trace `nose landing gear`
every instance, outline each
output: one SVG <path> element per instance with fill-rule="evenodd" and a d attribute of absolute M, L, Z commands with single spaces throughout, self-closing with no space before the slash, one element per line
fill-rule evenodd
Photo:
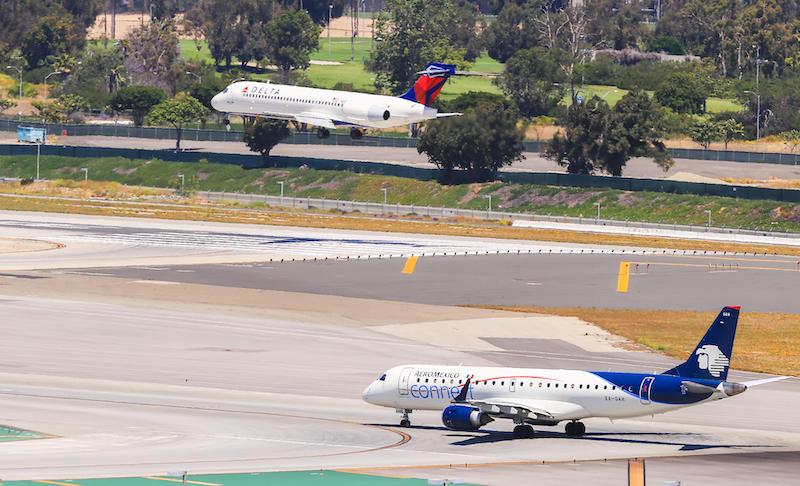
<path fill-rule="evenodd" d="M 565 432 L 567 436 L 572 437 L 580 437 L 584 435 L 586 430 L 585 425 L 581 422 L 570 422 L 566 424 L 565 428 Z"/>

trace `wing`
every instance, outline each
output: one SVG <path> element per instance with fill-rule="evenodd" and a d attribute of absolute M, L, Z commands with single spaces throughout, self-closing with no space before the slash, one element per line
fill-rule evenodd
<path fill-rule="evenodd" d="M 523 399 L 511 399 L 507 400 L 498 398 L 486 400 L 469 400 L 464 402 L 492 416 L 502 418 L 520 418 L 546 424 L 553 424 L 565 420 L 585 417 L 587 413 L 585 409 L 576 403 L 547 400 Z"/>
<path fill-rule="evenodd" d="M 324 115 L 315 114 L 311 113 L 303 113 L 294 116 L 295 120 L 300 123 L 305 123 L 325 128 L 332 129 L 336 127 L 332 119 Z"/>

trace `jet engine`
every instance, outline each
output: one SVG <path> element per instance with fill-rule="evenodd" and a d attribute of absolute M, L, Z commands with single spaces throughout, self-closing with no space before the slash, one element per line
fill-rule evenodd
<path fill-rule="evenodd" d="M 450 405 L 442 412 L 442 420 L 444 425 L 449 429 L 463 431 L 474 431 L 494 420 L 491 416 L 476 409 L 470 406 L 462 405 Z"/>
<path fill-rule="evenodd" d="M 373 105 L 368 107 L 355 102 L 349 102 L 344 104 L 343 111 L 346 115 L 359 119 L 371 121 L 371 122 L 386 121 L 390 119 L 391 115 L 390 111 L 384 107 L 377 105 Z"/>

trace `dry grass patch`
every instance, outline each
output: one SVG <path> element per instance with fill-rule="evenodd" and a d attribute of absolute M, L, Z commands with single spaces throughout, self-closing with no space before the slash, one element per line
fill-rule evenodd
<path fill-rule="evenodd" d="M 7 194 L 85 198 L 121 199 L 132 199 L 171 195 L 172 191 L 161 189 L 145 187 L 129 186 L 116 182 L 94 181 L 80 181 L 64 179 L 66 180 L 40 181 L 24 185 L 18 182 L 10 182 L 0 183 L 0 193 Z"/>
<path fill-rule="evenodd" d="M 719 312 L 617 309 L 529 307 L 480 306 L 484 308 L 519 312 L 538 313 L 577 317 L 615 334 L 679 360 L 685 360 Z M 731 366 L 735 369 L 783 375 L 800 376 L 800 315 L 777 313 L 751 313 L 743 309 L 739 322 Z"/>

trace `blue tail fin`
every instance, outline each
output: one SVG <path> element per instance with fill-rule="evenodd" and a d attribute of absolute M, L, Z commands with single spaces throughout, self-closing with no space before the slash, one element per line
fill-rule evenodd
<path fill-rule="evenodd" d="M 686 362 L 665 372 L 665 374 L 691 378 L 718 380 L 725 381 L 727 377 L 732 350 L 740 311 L 740 307 L 729 307 L 723 308 L 719 314 Z"/>
<path fill-rule="evenodd" d="M 455 65 L 433 62 L 428 64 L 424 70 L 417 73 L 420 76 L 411 88 L 400 97 L 414 102 L 430 106 L 439 94 L 448 78 L 455 74 L 456 67 Z"/>

